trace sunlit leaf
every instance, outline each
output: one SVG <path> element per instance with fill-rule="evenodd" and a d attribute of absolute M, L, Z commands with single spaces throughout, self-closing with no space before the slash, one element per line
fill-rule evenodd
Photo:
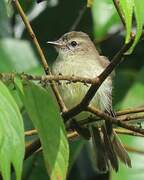
<path fill-rule="evenodd" d="M 141 106 L 144 106 L 144 68 L 142 68 L 138 75 L 137 79 L 135 81 L 123 99 L 122 103 L 121 104 L 121 109 L 134 108 Z M 144 173 L 140 170 L 144 169 L 144 165 L 143 163 L 144 159 L 143 155 L 137 154 L 138 153 L 133 153 L 132 155 L 131 153 L 132 168 L 128 168 L 124 166 L 121 163 L 120 169 L 118 173 L 113 172 L 112 175 L 112 179 L 116 179 L 119 180 L 124 179 L 131 180 L 140 179 L 144 179 Z M 128 146 L 135 148 L 139 150 L 143 150 L 144 149 L 143 138 L 140 138 L 132 136 L 133 137 L 122 136 L 122 140 L 124 140 Z M 142 122 L 142 128 L 143 126 L 144 119 Z"/>
<path fill-rule="evenodd" d="M 122 10 L 122 14 L 124 17 L 126 29 L 126 34 L 125 43 L 128 43 L 130 40 L 131 33 L 132 23 L 132 16 L 133 12 L 134 0 L 120 0 L 119 3 Z"/>
<path fill-rule="evenodd" d="M 125 43 L 127 43 L 129 42 L 131 38 L 132 28 L 132 18 L 133 14 L 134 14 L 136 22 L 136 32 L 133 32 L 137 35 L 135 35 L 135 39 L 133 44 L 129 51 L 128 52 L 129 55 L 131 53 L 138 42 L 142 34 L 143 27 L 144 23 L 144 12 L 143 14 L 144 1 L 142 0 L 120 0 L 119 3 L 121 11 L 125 21 L 126 30 L 126 34 Z"/>
<path fill-rule="evenodd" d="M 31 47 L 29 42 L 20 40 L 18 40 L 10 38 L 6 38 L 4 39 L 0 39 L 0 46 L 1 50 L 0 51 L 0 61 L 1 63 L 0 68 L 0 72 L 7 72 L 11 71 L 24 72 L 28 72 L 30 69 L 35 68 L 37 67 L 38 63 L 37 59 Z"/>
<path fill-rule="evenodd" d="M 51 179 L 65 179 L 66 177 L 67 172 L 69 155 L 69 151 L 67 139 L 66 134 L 62 120 L 58 110 L 58 108 L 50 92 L 50 91 L 44 89 L 39 86 L 32 83 L 28 83 L 22 87 L 24 88 L 24 89 L 22 97 L 23 102 L 28 113 L 34 125 L 38 131 L 39 136 L 41 141 L 44 155 L 45 162 L 48 173 Z"/>
<path fill-rule="evenodd" d="M 94 27 L 94 34 L 96 39 L 100 39 L 107 35 L 111 29 L 111 28 L 116 29 L 117 29 L 118 25 L 120 21 L 119 17 L 114 6 L 112 1 L 110 0 L 105 0 L 97 1 L 99 0 L 94 0 L 92 8 L 92 12 Z"/>
<path fill-rule="evenodd" d="M 138 42 L 142 34 L 144 22 L 144 15 L 143 11 L 144 5 L 144 0 L 134 0 L 134 12 L 136 20 L 136 34 L 134 42 L 132 46 L 129 51 L 130 54 L 133 50 L 135 46 Z"/>
<path fill-rule="evenodd" d="M 91 7 L 93 3 L 93 0 L 87 0 L 87 7 Z"/>
<path fill-rule="evenodd" d="M 24 142 L 24 130 L 23 125 L 22 118 L 17 105 L 14 100 L 6 86 L 1 82 L 0 83 L 0 170 L 2 174 L 4 180 L 10 180 L 10 175 L 11 163 L 12 163 L 16 173 L 16 179 L 19 180 L 21 179 L 22 167 L 23 162 L 25 145 Z"/>

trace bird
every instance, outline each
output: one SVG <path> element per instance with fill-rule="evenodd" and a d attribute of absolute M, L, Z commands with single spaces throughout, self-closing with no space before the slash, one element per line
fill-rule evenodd
<path fill-rule="evenodd" d="M 46 43 L 53 45 L 58 53 L 57 57 L 52 66 L 52 74 L 56 75 L 77 76 L 88 78 L 95 78 L 102 73 L 105 68 L 109 65 L 110 61 L 104 56 L 100 55 L 91 39 L 86 33 L 79 31 L 71 31 L 61 36 L 58 40 L 54 41 L 49 41 Z M 131 167 L 131 160 L 127 152 L 122 144 L 120 139 L 114 130 L 113 125 L 109 123 L 104 120 L 99 120 L 85 127 L 84 129 L 89 132 L 92 142 L 94 149 L 95 159 L 97 171 L 101 173 L 105 173 L 112 169 L 113 169 L 117 172 L 119 168 L 119 160 L 123 162 L 126 166 Z M 65 104 L 70 109 L 80 103 L 86 94 L 90 86 L 87 84 L 83 84 L 79 82 L 75 83 L 68 83 L 65 81 L 61 81 L 58 87 Z M 112 106 L 112 85 L 113 73 L 111 73 L 105 80 L 99 88 L 92 100 L 91 99 L 90 105 L 101 110 L 102 111 L 107 113 L 110 115 L 115 117 Z M 76 122 L 80 122 L 84 119 L 92 117 L 92 115 L 88 112 L 82 112 L 75 116 Z"/>

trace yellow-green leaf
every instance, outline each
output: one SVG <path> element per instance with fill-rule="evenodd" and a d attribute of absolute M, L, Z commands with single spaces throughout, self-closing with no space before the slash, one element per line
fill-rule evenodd
<path fill-rule="evenodd" d="M 16 174 L 16 179 L 19 180 L 21 179 L 22 167 L 24 155 L 25 146 L 24 139 L 24 130 L 22 118 L 20 112 L 16 103 L 9 91 L 7 87 L 1 82 L 0 83 L 0 170 L 4 180 L 10 180 L 11 173 L 11 162 L 13 166 Z"/>
<path fill-rule="evenodd" d="M 57 105 L 53 96 L 52 95 L 50 90 L 47 90 L 39 86 L 29 82 L 25 85 L 23 85 L 22 100 L 29 115 L 35 127 L 38 131 L 38 132 L 42 145 L 44 156 L 46 166 L 50 179 L 57 180 L 62 180 L 66 179 L 68 165 L 69 155 L 69 148 L 66 134 L 62 118 L 61 118 Z"/>

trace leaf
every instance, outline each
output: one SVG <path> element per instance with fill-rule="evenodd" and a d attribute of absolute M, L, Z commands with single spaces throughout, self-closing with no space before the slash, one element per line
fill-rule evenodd
<path fill-rule="evenodd" d="M 1 46 L 0 55 L 0 59 L 1 63 L 0 67 L 0 71 L 3 72 L 15 71 L 20 72 L 27 72 L 31 70 L 32 68 L 36 68 L 38 66 L 38 62 L 36 57 L 31 47 L 29 42 L 21 40 L 18 40 L 10 38 L 0 39 L 0 48 Z"/>
<path fill-rule="evenodd" d="M 131 38 L 132 26 L 132 18 L 133 12 L 136 20 L 136 34 L 133 45 L 131 47 L 127 53 L 128 54 L 132 53 L 132 52 L 134 48 L 138 42 L 142 34 L 143 27 L 144 23 L 144 15 L 143 10 L 144 4 L 144 0 L 122 0 L 119 2 L 121 10 L 125 20 L 126 30 L 126 34 L 125 43 L 127 43 L 129 42 Z"/>
<path fill-rule="evenodd" d="M 11 35 L 11 29 L 9 21 L 7 14 L 6 8 L 6 4 L 4 0 L 1 0 L 0 3 L 0 38 L 3 37 L 7 37 Z"/>
<path fill-rule="evenodd" d="M 120 20 L 115 8 L 111 0 L 105 0 L 97 1 L 99 0 L 94 0 L 92 8 L 92 12 L 94 27 L 94 34 L 97 39 L 101 39 L 102 38 L 108 34 L 111 28 L 116 29 L 117 29 L 117 26 L 120 22 Z"/>
<path fill-rule="evenodd" d="M 144 78 L 143 80 L 144 74 L 144 68 L 142 68 L 138 75 L 138 77 L 135 81 L 131 88 L 129 90 L 124 98 L 122 103 L 121 106 L 123 108 L 132 108 L 140 106 L 144 106 Z"/>
<path fill-rule="evenodd" d="M 70 141 L 70 152 L 69 167 L 69 171 L 71 169 L 79 154 L 82 148 L 85 143 L 86 142 L 82 139 L 80 139 L 76 141 Z"/>
<path fill-rule="evenodd" d="M 14 100 L 6 86 L 1 82 L 0 83 L 0 170 L 2 174 L 4 180 L 10 180 L 10 175 L 11 163 L 12 163 L 16 173 L 16 179 L 19 180 L 21 179 L 22 167 L 23 162 L 25 145 L 24 142 L 24 130 L 22 118 L 17 105 Z"/>
<path fill-rule="evenodd" d="M 132 46 L 128 52 L 129 54 L 131 53 L 138 42 L 142 34 L 144 22 L 144 15 L 143 11 L 144 5 L 144 0 L 134 0 L 134 12 L 136 20 L 136 34 L 133 45 Z"/>
<path fill-rule="evenodd" d="M 87 7 L 91 7 L 93 3 L 93 0 L 87 0 Z"/>
<path fill-rule="evenodd" d="M 39 86 L 29 82 L 25 85 L 23 86 L 24 90 L 22 95 L 22 99 L 26 109 L 34 125 L 38 131 L 39 136 L 41 141 L 44 155 L 45 162 L 48 173 L 51 179 L 62 179 L 60 180 L 66 179 L 67 169 L 68 168 L 69 150 L 66 134 L 62 120 L 56 104 L 50 92 Z"/>
<path fill-rule="evenodd" d="M 122 10 L 123 15 L 125 20 L 126 30 L 126 34 L 125 43 L 128 43 L 129 42 L 131 37 L 130 37 L 131 35 L 132 21 L 133 8 L 134 4 L 134 0 L 120 0 L 119 3 L 120 6 Z"/>
<path fill-rule="evenodd" d="M 23 175 L 22 179 L 25 180 L 41 180 L 39 179 L 44 180 L 49 180 L 45 166 L 42 152 L 41 152 L 34 154 L 29 158 L 25 160 L 24 166 Z"/>
<path fill-rule="evenodd" d="M 121 109 L 133 108 L 135 107 L 144 106 L 144 67 L 140 70 L 140 71 L 137 76 L 137 78 L 125 96 L 121 104 Z M 130 154 L 129 152 L 130 156 L 131 154 L 132 168 L 128 168 L 124 166 L 121 165 L 119 172 L 117 174 L 113 172 L 112 175 L 112 179 L 116 179 L 119 180 L 123 179 L 130 180 L 140 179 L 144 179 L 144 175 L 143 171 L 139 171 L 144 168 L 144 164 L 143 163 L 144 159 L 143 155 L 141 155 L 136 153 Z M 122 136 L 122 139 L 124 139 L 126 143 L 127 146 L 132 147 L 138 150 L 142 150 L 144 149 L 143 138 L 131 136 L 131 137 L 126 136 Z M 141 121 L 142 123 L 142 128 L 143 126 L 143 121 Z"/>

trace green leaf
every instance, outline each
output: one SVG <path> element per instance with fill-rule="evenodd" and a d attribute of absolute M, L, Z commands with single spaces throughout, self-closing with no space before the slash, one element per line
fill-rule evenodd
<path fill-rule="evenodd" d="M 140 106 L 143 106 L 144 104 L 144 77 L 143 79 L 144 75 L 144 68 L 142 68 L 138 75 L 138 77 L 135 81 L 134 83 L 125 96 L 121 105 L 122 108 L 132 108 Z"/>
<path fill-rule="evenodd" d="M 144 5 L 144 0 L 134 0 L 134 12 L 136 20 L 136 34 L 133 45 L 132 46 L 128 52 L 129 53 L 131 53 L 138 42 L 142 34 L 144 22 L 144 15 L 143 11 Z"/>
<path fill-rule="evenodd" d="M 120 0 L 119 3 L 122 10 L 123 15 L 125 20 L 126 30 L 126 34 L 125 43 L 128 43 L 130 40 L 131 33 L 132 23 L 132 16 L 133 12 L 134 0 Z"/>
<path fill-rule="evenodd" d="M 86 142 L 82 139 L 78 139 L 77 141 L 70 141 L 70 154 L 69 167 L 69 171 L 71 169 L 79 154 L 82 148 L 85 143 Z"/>
<path fill-rule="evenodd" d="M 111 0 L 105 0 L 97 1 L 99 0 L 94 0 L 92 8 L 92 12 L 94 27 L 94 34 L 96 38 L 96 39 L 100 39 L 107 35 L 111 28 L 113 27 L 113 28 L 117 26 L 118 25 L 120 21 L 119 17 Z"/>
<path fill-rule="evenodd" d="M 93 3 L 93 0 L 87 0 L 87 7 L 91 7 Z"/>
<path fill-rule="evenodd" d="M 41 152 L 34 154 L 29 158 L 25 160 L 23 171 L 23 175 L 22 179 L 25 180 L 41 180 L 39 179 L 44 180 L 51 180 L 48 177 L 44 162 L 43 156 L 42 152 Z"/>
<path fill-rule="evenodd" d="M 25 145 L 24 142 L 24 131 L 22 118 L 17 105 L 14 100 L 6 86 L 1 82 L 0 83 L 0 170 L 2 174 L 4 180 L 10 180 L 10 175 L 11 163 L 12 163 L 16 173 L 16 179 L 19 180 L 21 179 L 22 167 L 23 162 Z"/>
<path fill-rule="evenodd" d="M 132 18 L 133 12 L 136 20 L 136 34 L 134 42 L 132 46 L 128 52 L 127 54 L 129 54 L 131 53 L 138 42 L 142 34 L 143 27 L 144 23 L 144 15 L 143 10 L 144 4 L 144 0 L 122 0 L 118 3 L 120 4 L 121 11 L 125 20 L 126 30 L 126 34 L 125 43 L 128 43 L 130 41 L 132 29 Z"/>
<path fill-rule="evenodd" d="M 137 78 L 123 99 L 122 103 L 121 104 L 121 109 L 133 108 L 141 106 L 144 106 L 144 68 L 144 66 L 138 74 Z M 132 155 L 131 153 L 132 168 L 128 168 L 124 166 L 121 165 L 118 173 L 112 173 L 112 179 L 116 179 L 119 180 L 123 179 L 130 180 L 140 179 L 144 179 L 144 173 L 141 171 L 140 170 L 144 168 L 144 164 L 143 163 L 144 159 L 143 155 L 137 154 L 138 153 L 133 153 Z M 131 136 L 131 137 L 126 136 L 122 136 L 122 140 L 124 139 L 126 143 L 129 147 L 131 147 L 142 150 L 144 149 L 143 138 Z M 142 122 L 142 128 L 143 126 L 143 120 Z"/>
<path fill-rule="evenodd" d="M 11 32 L 11 29 L 8 17 L 7 15 L 6 4 L 4 0 L 1 0 L 0 3 L 0 39 L 2 37 L 6 37 L 10 36 Z"/>
<path fill-rule="evenodd" d="M 38 131 L 39 136 L 41 141 L 44 155 L 45 162 L 48 173 L 51 179 L 66 179 L 67 169 L 68 168 L 69 150 L 66 133 L 64 127 L 63 121 L 58 110 L 58 108 L 50 92 L 39 86 L 29 82 L 25 85 L 23 87 L 24 89 L 22 97 L 23 102 L 28 113 L 34 125 Z"/>
<path fill-rule="evenodd" d="M 31 47 L 29 42 L 28 41 L 18 40 L 10 38 L 5 38 L 0 40 L 0 48 L 1 46 L 0 55 L 0 59 L 1 63 L 0 67 L 0 71 L 3 72 L 15 71 L 20 72 L 27 72 L 31 70 L 32 68 L 36 68 L 38 66 L 38 62 L 36 57 L 34 53 L 32 48 Z"/>

